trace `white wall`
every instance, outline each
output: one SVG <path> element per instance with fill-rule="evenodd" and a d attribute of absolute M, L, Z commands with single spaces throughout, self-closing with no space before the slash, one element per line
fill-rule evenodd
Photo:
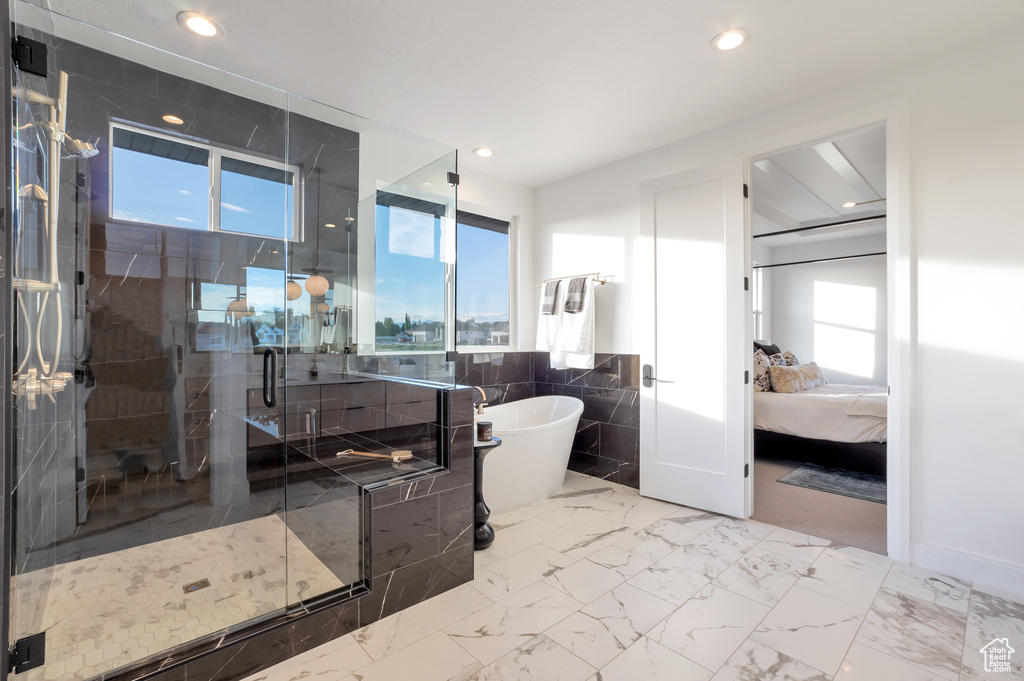
<path fill-rule="evenodd" d="M 887 282 L 886 259 L 883 255 L 865 258 L 803 264 L 768 269 L 771 279 L 770 329 L 772 341 L 782 349 L 792 351 L 802 363 L 813 361 L 818 363 L 826 377 L 833 383 L 883 385 L 887 384 Z M 885 234 L 878 236 L 827 241 L 811 244 L 772 248 L 772 263 L 795 262 L 860 253 L 885 252 Z"/>
<path fill-rule="evenodd" d="M 791 136 L 793 132 L 893 98 L 906 102 L 911 185 L 902 192 L 909 201 L 913 313 L 907 341 L 916 384 L 903 387 L 911 402 L 910 465 L 910 537 L 913 562 L 970 579 L 1024 592 L 1024 496 L 1019 492 L 1024 475 L 1024 414 L 1019 389 L 1024 383 L 1024 362 L 1019 351 L 1024 328 L 1020 291 L 1024 290 L 1024 217 L 1019 198 L 1024 175 L 1024 29 L 1019 27 L 916 64 L 843 86 L 536 190 L 536 277 L 598 269 L 615 275 L 615 285 L 598 299 L 598 352 L 636 353 L 639 345 L 630 312 L 635 268 L 646 264 L 631 261 L 632 243 L 638 233 L 639 182 L 719 161 Z"/>
<path fill-rule="evenodd" d="M 514 241 L 512 247 L 519 257 L 513 257 L 518 267 L 513 274 L 514 286 L 512 293 L 512 303 L 515 311 L 513 317 L 513 346 L 515 350 L 530 351 L 535 348 L 536 320 L 534 258 L 534 189 L 469 170 L 460 170 L 460 184 L 458 190 L 458 208 L 486 216 L 510 221 L 513 225 Z"/>

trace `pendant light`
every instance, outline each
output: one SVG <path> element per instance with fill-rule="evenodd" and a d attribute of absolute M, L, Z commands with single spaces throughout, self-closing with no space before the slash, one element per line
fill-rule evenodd
<path fill-rule="evenodd" d="M 288 301 L 294 301 L 301 297 L 302 293 L 302 287 L 297 282 L 294 277 L 289 277 L 286 286 L 286 296 Z"/>
<path fill-rule="evenodd" d="M 305 283 L 305 289 L 312 296 L 324 296 L 330 287 L 328 280 L 321 273 L 332 273 L 334 270 L 324 269 L 320 269 L 319 256 L 320 208 L 320 191 L 321 177 L 324 171 L 324 168 L 314 168 L 313 171 L 317 176 L 317 207 L 315 227 L 316 231 L 315 267 L 311 268 L 304 268 L 302 271 L 310 274 Z"/>

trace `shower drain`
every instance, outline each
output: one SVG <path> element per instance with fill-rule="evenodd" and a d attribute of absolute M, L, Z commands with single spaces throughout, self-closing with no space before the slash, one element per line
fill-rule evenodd
<path fill-rule="evenodd" d="M 183 588 L 184 593 L 189 594 L 211 586 L 210 582 L 208 578 L 203 578 L 203 579 L 184 585 Z"/>

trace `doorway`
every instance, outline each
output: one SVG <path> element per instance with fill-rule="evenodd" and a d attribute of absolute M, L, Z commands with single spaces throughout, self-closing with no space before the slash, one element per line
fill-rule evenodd
<path fill-rule="evenodd" d="M 752 519 L 882 554 L 887 553 L 888 386 L 892 336 L 889 329 L 890 269 L 888 262 L 886 125 L 878 124 L 778 150 L 750 159 L 747 169 L 749 188 L 748 216 L 752 290 L 750 312 L 752 366 L 750 440 L 752 444 Z"/>

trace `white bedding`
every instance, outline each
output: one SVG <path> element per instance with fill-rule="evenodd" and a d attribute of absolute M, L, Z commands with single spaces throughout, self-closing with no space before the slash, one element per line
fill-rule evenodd
<path fill-rule="evenodd" d="M 868 415 L 848 415 L 860 411 L 882 414 L 884 409 L 862 409 L 857 407 L 867 404 L 874 406 L 887 397 L 887 386 L 829 384 L 798 393 L 754 392 L 754 428 L 807 438 L 851 443 L 886 442 L 887 421 L 884 416 Z M 851 402 L 855 407 L 850 410 Z"/>

